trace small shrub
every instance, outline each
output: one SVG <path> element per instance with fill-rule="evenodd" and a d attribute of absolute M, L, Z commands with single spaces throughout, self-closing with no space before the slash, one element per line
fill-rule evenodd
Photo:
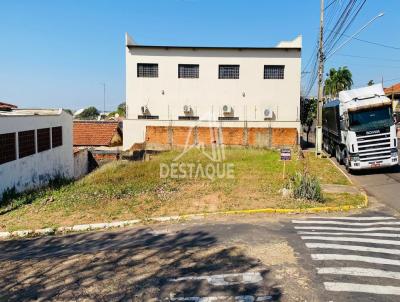
<path fill-rule="evenodd" d="M 292 192 L 292 196 L 297 199 L 302 199 L 315 201 L 320 202 L 324 201 L 321 187 L 318 178 L 314 176 L 307 173 L 301 173 L 297 172 L 296 174 L 290 177 L 287 185 L 285 186 Z"/>

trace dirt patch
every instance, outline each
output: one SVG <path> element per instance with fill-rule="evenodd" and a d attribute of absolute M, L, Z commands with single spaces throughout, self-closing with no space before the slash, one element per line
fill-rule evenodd
<path fill-rule="evenodd" d="M 255 257 L 259 259 L 266 265 L 271 265 L 292 264 L 296 264 L 297 262 L 296 258 L 294 254 L 294 250 L 285 242 L 280 242 L 278 243 L 274 243 L 259 245 L 245 247 L 245 252 L 251 257 Z"/>

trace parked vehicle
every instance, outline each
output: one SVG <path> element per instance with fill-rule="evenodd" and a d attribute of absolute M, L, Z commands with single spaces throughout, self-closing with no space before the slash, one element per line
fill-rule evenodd
<path fill-rule="evenodd" d="M 385 96 L 382 85 L 378 84 L 362 88 L 339 92 L 339 99 L 330 101 L 324 104 L 322 116 L 323 122 L 323 149 L 336 158 L 338 162 L 345 165 L 347 170 L 356 170 L 396 166 L 398 163 L 398 157 L 396 129 L 393 116 L 392 106 L 392 102 L 389 98 Z"/>

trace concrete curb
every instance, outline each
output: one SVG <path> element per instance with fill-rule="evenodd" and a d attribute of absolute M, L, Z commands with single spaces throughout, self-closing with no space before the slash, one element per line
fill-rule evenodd
<path fill-rule="evenodd" d="M 364 196 L 364 201 L 362 204 L 354 206 L 350 205 L 327 207 L 302 208 L 286 209 L 281 208 L 276 209 L 272 208 L 242 210 L 222 211 L 206 213 L 169 216 L 153 217 L 141 220 L 139 219 L 106 223 L 83 224 L 71 226 L 66 226 L 55 228 L 48 228 L 32 230 L 22 230 L 11 232 L 0 232 L 0 239 L 35 237 L 76 232 L 81 232 L 104 229 L 119 228 L 131 226 L 144 222 L 164 222 L 192 219 L 200 219 L 211 216 L 218 215 L 256 214 L 260 213 L 275 214 L 309 214 L 325 212 L 325 213 L 334 212 L 347 212 L 351 210 L 364 208 L 368 206 L 368 197 L 365 192 L 361 192 Z"/>

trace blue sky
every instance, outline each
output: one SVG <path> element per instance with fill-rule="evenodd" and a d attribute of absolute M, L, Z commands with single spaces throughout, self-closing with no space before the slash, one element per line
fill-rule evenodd
<path fill-rule="evenodd" d="M 307 62 L 315 44 L 319 20 L 319 0 L 262 0 L 258 1 L 244 0 L 145 0 L 141 1 L 103 0 L 24 0 L 0 0 L 0 100 L 17 104 L 21 107 L 61 107 L 75 109 L 92 105 L 102 109 L 103 98 L 102 81 L 107 84 L 107 110 L 112 110 L 125 99 L 125 66 L 124 33 L 129 32 L 140 44 L 235 46 L 272 46 L 281 40 L 289 40 L 303 34 L 303 65 Z M 327 62 L 326 69 L 346 65 L 352 70 L 355 86 L 360 86 L 372 79 L 379 81 L 383 76 L 386 86 L 400 80 L 400 50 L 385 48 L 357 41 L 353 41 Z M 366 5 L 348 33 L 352 33 L 380 12 L 385 12 L 385 16 L 375 22 L 358 37 L 363 39 L 400 47 L 399 20 L 400 0 L 368 0 Z M 349 56 L 361 56 L 369 58 L 357 58 Z M 343 3 L 347 0 L 336 0 Z"/>

